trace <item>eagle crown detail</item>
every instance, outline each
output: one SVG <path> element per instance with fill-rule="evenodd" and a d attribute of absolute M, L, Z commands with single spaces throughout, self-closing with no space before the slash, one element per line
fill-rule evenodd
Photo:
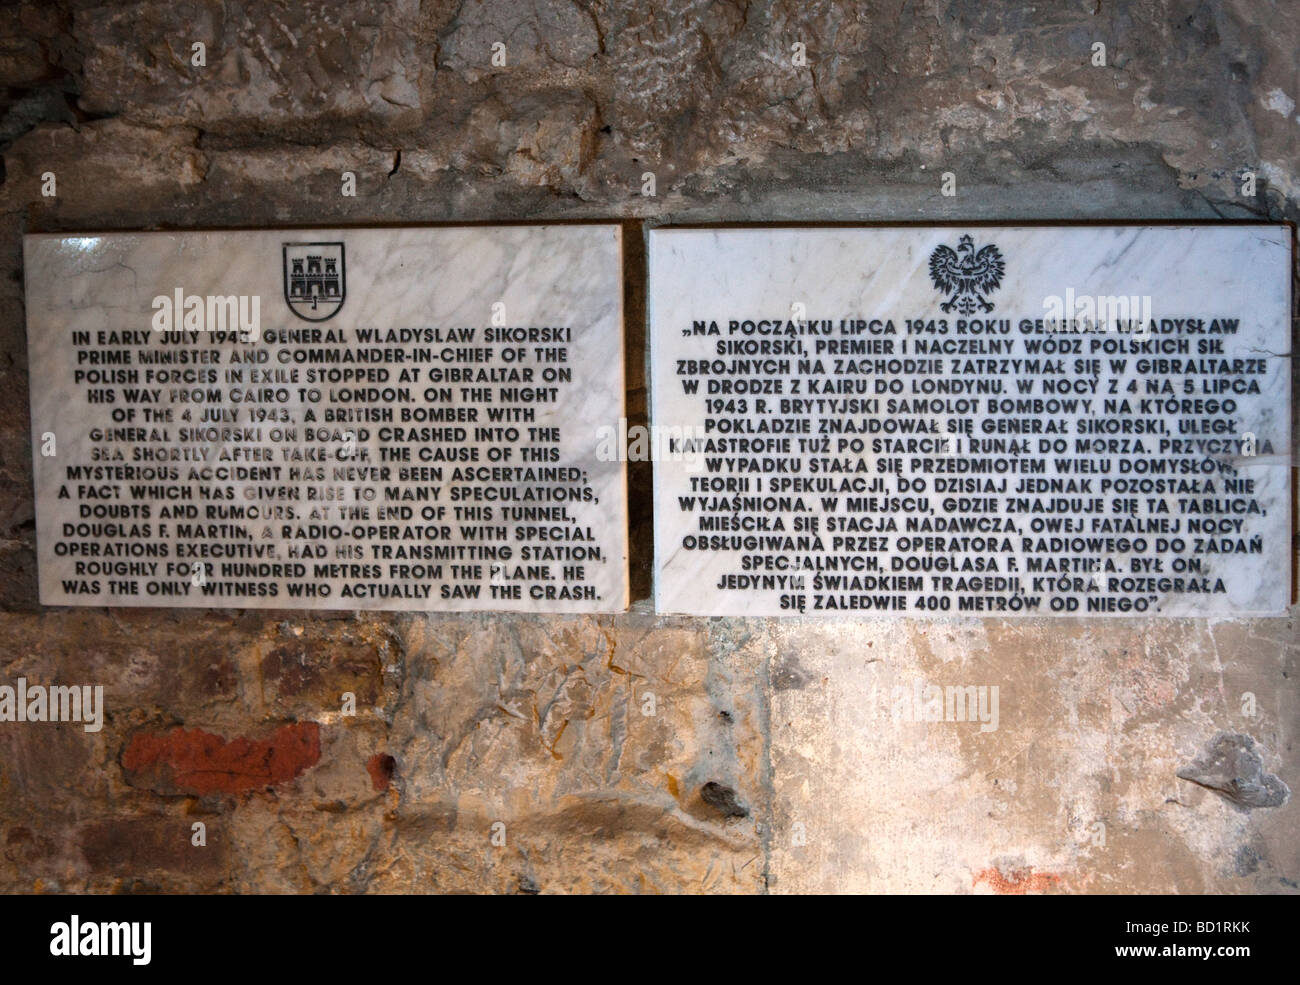
<path fill-rule="evenodd" d="M 970 314 L 977 311 L 990 312 L 995 306 L 984 297 L 997 289 L 1005 272 L 1005 263 L 998 246 L 991 244 L 976 250 L 971 236 L 967 234 L 960 237 L 956 251 L 945 245 L 937 246 L 929 258 L 929 269 L 935 288 L 951 296 L 939 306 L 943 311 Z"/>

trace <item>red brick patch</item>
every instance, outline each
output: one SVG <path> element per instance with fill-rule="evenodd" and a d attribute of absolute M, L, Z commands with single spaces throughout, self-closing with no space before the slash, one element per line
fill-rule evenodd
<path fill-rule="evenodd" d="M 386 754 L 376 754 L 367 761 L 367 770 L 371 778 L 373 788 L 377 791 L 383 791 L 388 788 L 396 765 L 393 757 Z"/>
<path fill-rule="evenodd" d="M 235 794 L 268 787 L 291 780 L 316 764 L 321 758 L 319 724 L 312 722 L 283 725 L 266 739 L 253 739 L 242 736 L 230 739 L 201 730 L 179 727 L 163 733 L 137 733 L 132 737 L 123 753 L 121 762 L 131 785 L 146 787 L 161 793 L 205 795 L 215 793 Z"/>
<path fill-rule="evenodd" d="M 1021 895 L 1029 893 L 1044 893 L 1062 884 L 1062 876 L 1045 872 L 1034 872 L 1031 868 L 1005 873 L 996 868 L 988 868 L 981 871 L 974 877 L 973 885 L 985 882 L 995 893 L 1007 895 Z"/>

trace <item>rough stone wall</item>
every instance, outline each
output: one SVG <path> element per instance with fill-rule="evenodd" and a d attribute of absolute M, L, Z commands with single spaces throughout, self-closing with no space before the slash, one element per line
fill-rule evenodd
<path fill-rule="evenodd" d="M 1296 618 L 1231 621 L 856 621 L 832 627 L 791 621 L 662 619 L 649 612 L 650 467 L 631 468 L 634 610 L 601 618 L 41 609 L 36 595 L 26 358 L 21 249 L 23 231 L 618 217 L 627 224 L 628 417 L 645 420 L 643 228 L 668 221 L 1300 218 L 1300 6 L 1286 0 L 1082 0 L 1029 4 L 965 0 L 885 0 L 873 3 L 400 0 L 99 3 L 68 0 L 0 9 L 0 269 L 0 678 L 106 685 L 106 727 L 0 725 L 0 888 L 9 891 L 591 891 L 1300 892 L 1297 805 L 1271 806 L 1299 782 Z M 921 678 L 1001 685 L 1001 728 L 995 733 L 896 723 L 872 714 L 872 689 Z M 340 196 L 340 172 L 357 174 L 357 196 Z M 942 171 L 957 175 L 957 196 L 939 194 Z M 193 822 L 206 823 L 207 847 L 190 846 Z M 356 694 L 357 715 L 340 714 L 343 691 Z M 56 174 L 57 196 L 41 196 L 43 173 Z M 1253 198 L 1240 194 L 1245 171 L 1258 175 Z M 1107 66 L 1090 64 L 1096 41 L 1106 44 Z M 493 43 L 505 43 L 506 66 L 491 65 Z M 641 195 L 644 171 L 655 174 L 656 196 Z M 206 45 L 206 66 L 192 65 L 193 43 Z M 807 65 L 792 65 L 794 43 L 806 45 Z"/>

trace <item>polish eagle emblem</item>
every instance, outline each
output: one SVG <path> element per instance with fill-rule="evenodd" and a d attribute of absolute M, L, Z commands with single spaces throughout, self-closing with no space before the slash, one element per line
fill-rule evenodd
<path fill-rule="evenodd" d="M 943 311 L 970 314 L 978 310 L 989 313 L 995 307 L 983 296 L 997 289 L 1005 272 L 1005 262 L 999 249 L 993 244 L 981 247 L 977 252 L 971 235 L 962 235 L 955 251 L 946 245 L 938 245 L 929 258 L 930 275 L 936 289 L 950 295 L 940 306 Z"/>

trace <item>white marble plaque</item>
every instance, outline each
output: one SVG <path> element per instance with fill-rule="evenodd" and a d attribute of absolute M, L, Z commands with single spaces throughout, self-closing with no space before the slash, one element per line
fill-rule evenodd
<path fill-rule="evenodd" d="M 709 615 L 1089 616 L 1205 616 L 1283 613 L 1291 598 L 1290 395 L 1291 230 L 1283 225 L 664 229 L 649 235 L 652 419 L 659 459 L 655 468 L 656 603 L 661 612 Z"/>
<path fill-rule="evenodd" d="M 623 462 L 597 458 L 599 428 L 617 428 L 624 408 L 621 240 L 615 225 L 249 231 L 28 236 L 25 254 L 40 595 L 43 604 L 578 612 L 621 611 L 627 606 L 626 480 Z"/>

